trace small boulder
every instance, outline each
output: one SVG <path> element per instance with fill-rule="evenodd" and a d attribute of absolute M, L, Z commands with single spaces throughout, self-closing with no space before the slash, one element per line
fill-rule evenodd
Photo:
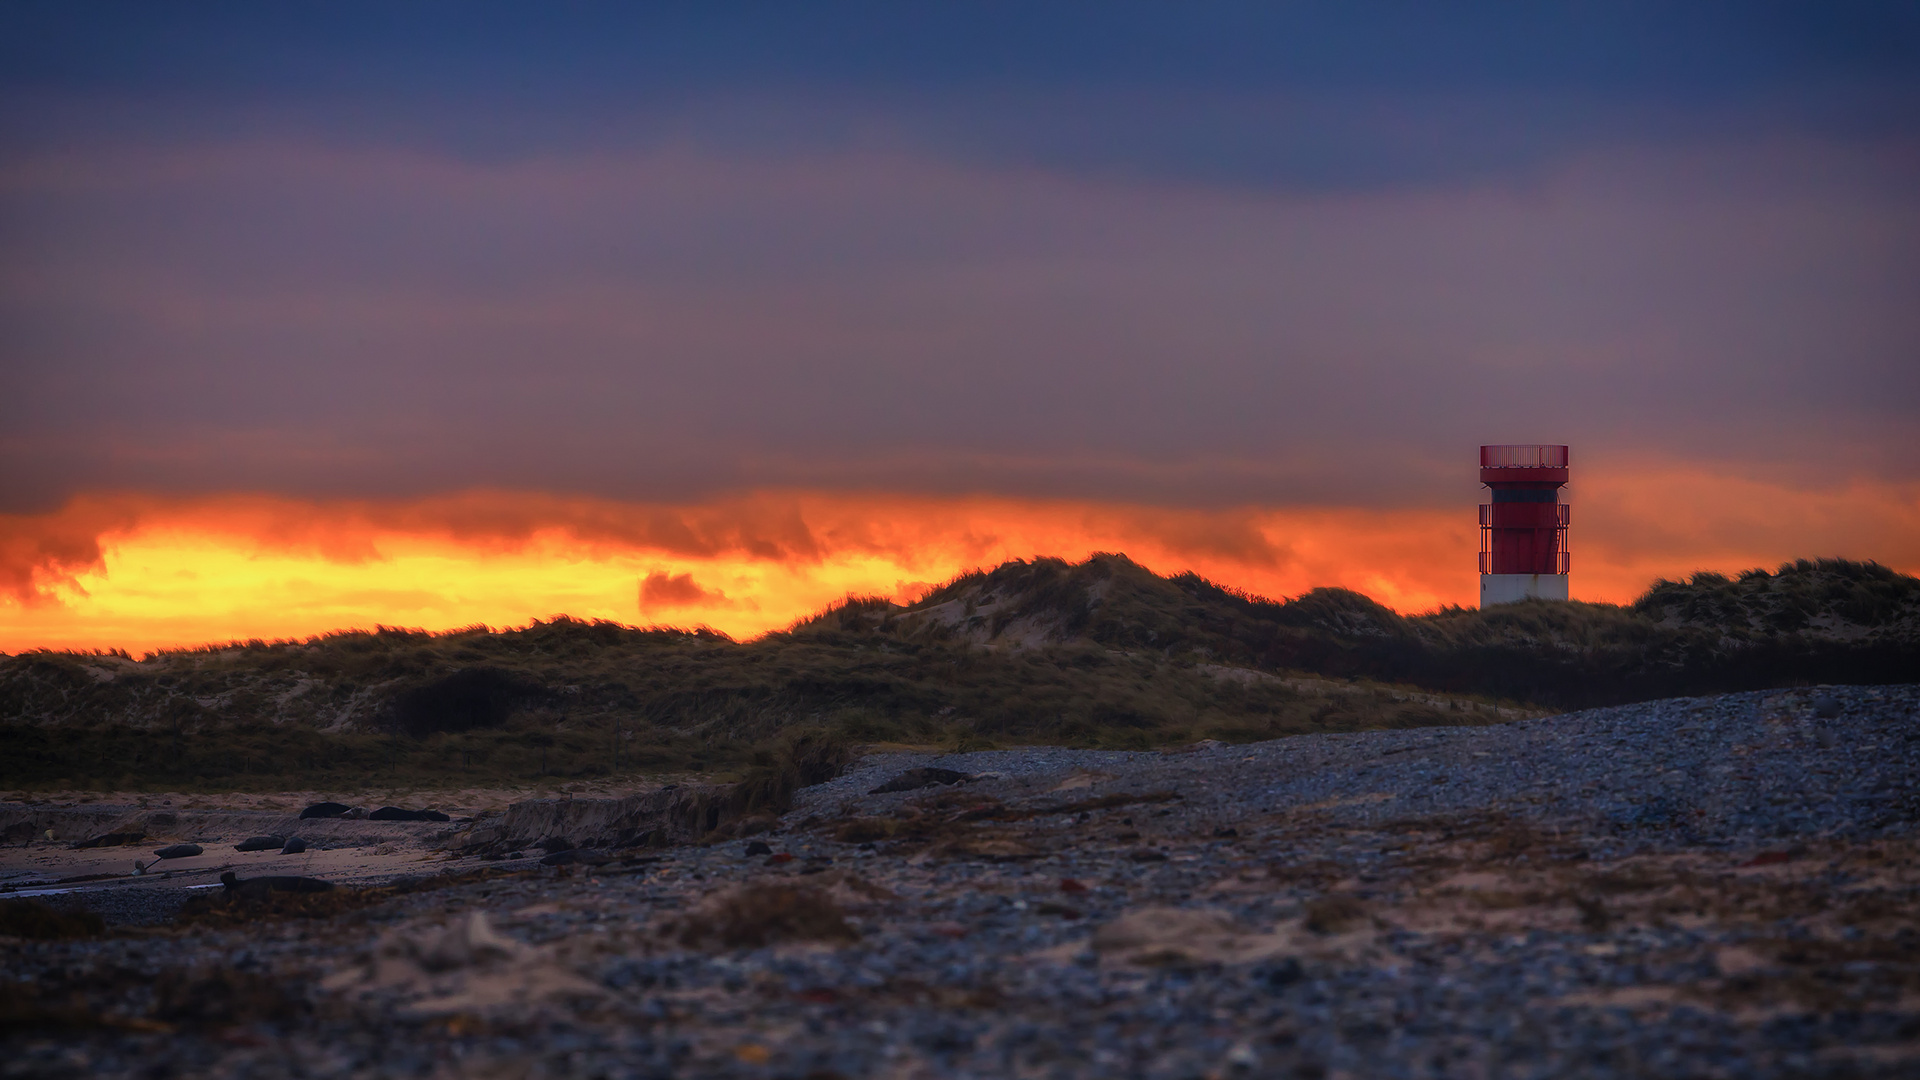
<path fill-rule="evenodd" d="M 869 794 L 877 794 L 910 791 L 938 785 L 952 785 L 967 782 L 975 778 L 970 774 L 948 769 L 931 767 L 919 767 L 908 770 L 891 780 L 871 790 Z"/>
<path fill-rule="evenodd" d="M 159 859 L 173 859 L 193 857 L 203 854 L 204 850 L 200 845 L 189 843 L 185 843 L 167 846 L 154 852 Z"/>
<path fill-rule="evenodd" d="M 756 840 L 749 842 L 744 849 L 744 855 L 749 857 L 773 854 L 770 845 L 762 841 Z"/>
<path fill-rule="evenodd" d="M 381 821 L 431 822 L 447 822 L 451 820 L 448 814 L 432 810 L 409 810 L 391 806 L 387 806 L 374 811 L 368 815 L 368 820 Z"/>
<path fill-rule="evenodd" d="M 345 804 L 334 802 L 323 802 L 311 805 L 304 809 L 299 816 L 301 820 L 338 818 L 346 815 L 352 809 Z"/>
<path fill-rule="evenodd" d="M 237 852 L 250 852 L 281 849 L 287 841 L 284 837 L 276 835 L 262 835 L 251 837 L 234 846 Z"/>
<path fill-rule="evenodd" d="M 298 854 L 307 851 L 307 843 L 298 836 L 287 839 L 281 850 L 280 854 Z"/>

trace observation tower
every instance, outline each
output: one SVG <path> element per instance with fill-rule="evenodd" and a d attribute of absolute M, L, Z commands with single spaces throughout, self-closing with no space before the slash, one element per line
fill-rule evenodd
<path fill-rule="evenodd" d="M 1479 505 L 1480 543 L 1480 607 L 1532 598 L 1568 600 L 1569 554 L 1567 544 L 1569 506 L 1559 501 L 1559 489 L 1569 482 L 1567 445 L 1484 445 L 1480 447 L 1480 482 L 1491 489 L 1491 503 Z"/>

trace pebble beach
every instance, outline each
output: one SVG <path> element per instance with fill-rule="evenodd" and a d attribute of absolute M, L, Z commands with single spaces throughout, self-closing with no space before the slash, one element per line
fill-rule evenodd
<path fill-rule="evenodd" d="M 1322 735 L 1144 753 L 1025 748 L 962 754 L 874 753 L 833 781 L 803 790 L 785 815 L 679 846 L 465 852 L 455 823 L 413 826 L 405 872 L 368 863 L 321 908 L 197 904 L 184 888 L 40 890 L 45 902 L 102 914 L 106 932 L 77 940 L 5 939 L 3 1076 L 431 1077 L 1205 1077 L 1914 1076 L 1920 1061 L 1920 685 L 1804 688 L 1652 702 L 1503 724 Z M 227 855 L 243 878 L 263 864 Z"/>

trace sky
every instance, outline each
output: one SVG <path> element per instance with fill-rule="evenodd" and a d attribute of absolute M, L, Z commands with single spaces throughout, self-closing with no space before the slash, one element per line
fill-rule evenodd
<path fill-rule="evenodd" d="M 0 648 L 157 648 L 357 627 L 511 625 L 560 614 L 761 634 L 850 593 L 910 599 L 958 572 L 1012 558 L 1113 551 L 1274 597 L 1339 584 L 1408 612 L 1474 602 L 1478 444 L 1569 443 L 1573 596 L 1625 603 L 1655 578 L 1836 555 L 1920 568 L 1920 10 L 1909 4 L 970 3 L 966 4 L 25 3 L 0 6 Z"/>

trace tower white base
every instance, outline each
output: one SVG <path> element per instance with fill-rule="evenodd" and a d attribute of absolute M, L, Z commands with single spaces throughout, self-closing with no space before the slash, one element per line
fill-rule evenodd
<path fill-rule="evenodd" d="M 1484 609 L 1492 605 L 1515 602 L 1530 598 L 1569 600 L 1568 574 L 1481 574 L 1480 579 L 1480 607 Z"/>

